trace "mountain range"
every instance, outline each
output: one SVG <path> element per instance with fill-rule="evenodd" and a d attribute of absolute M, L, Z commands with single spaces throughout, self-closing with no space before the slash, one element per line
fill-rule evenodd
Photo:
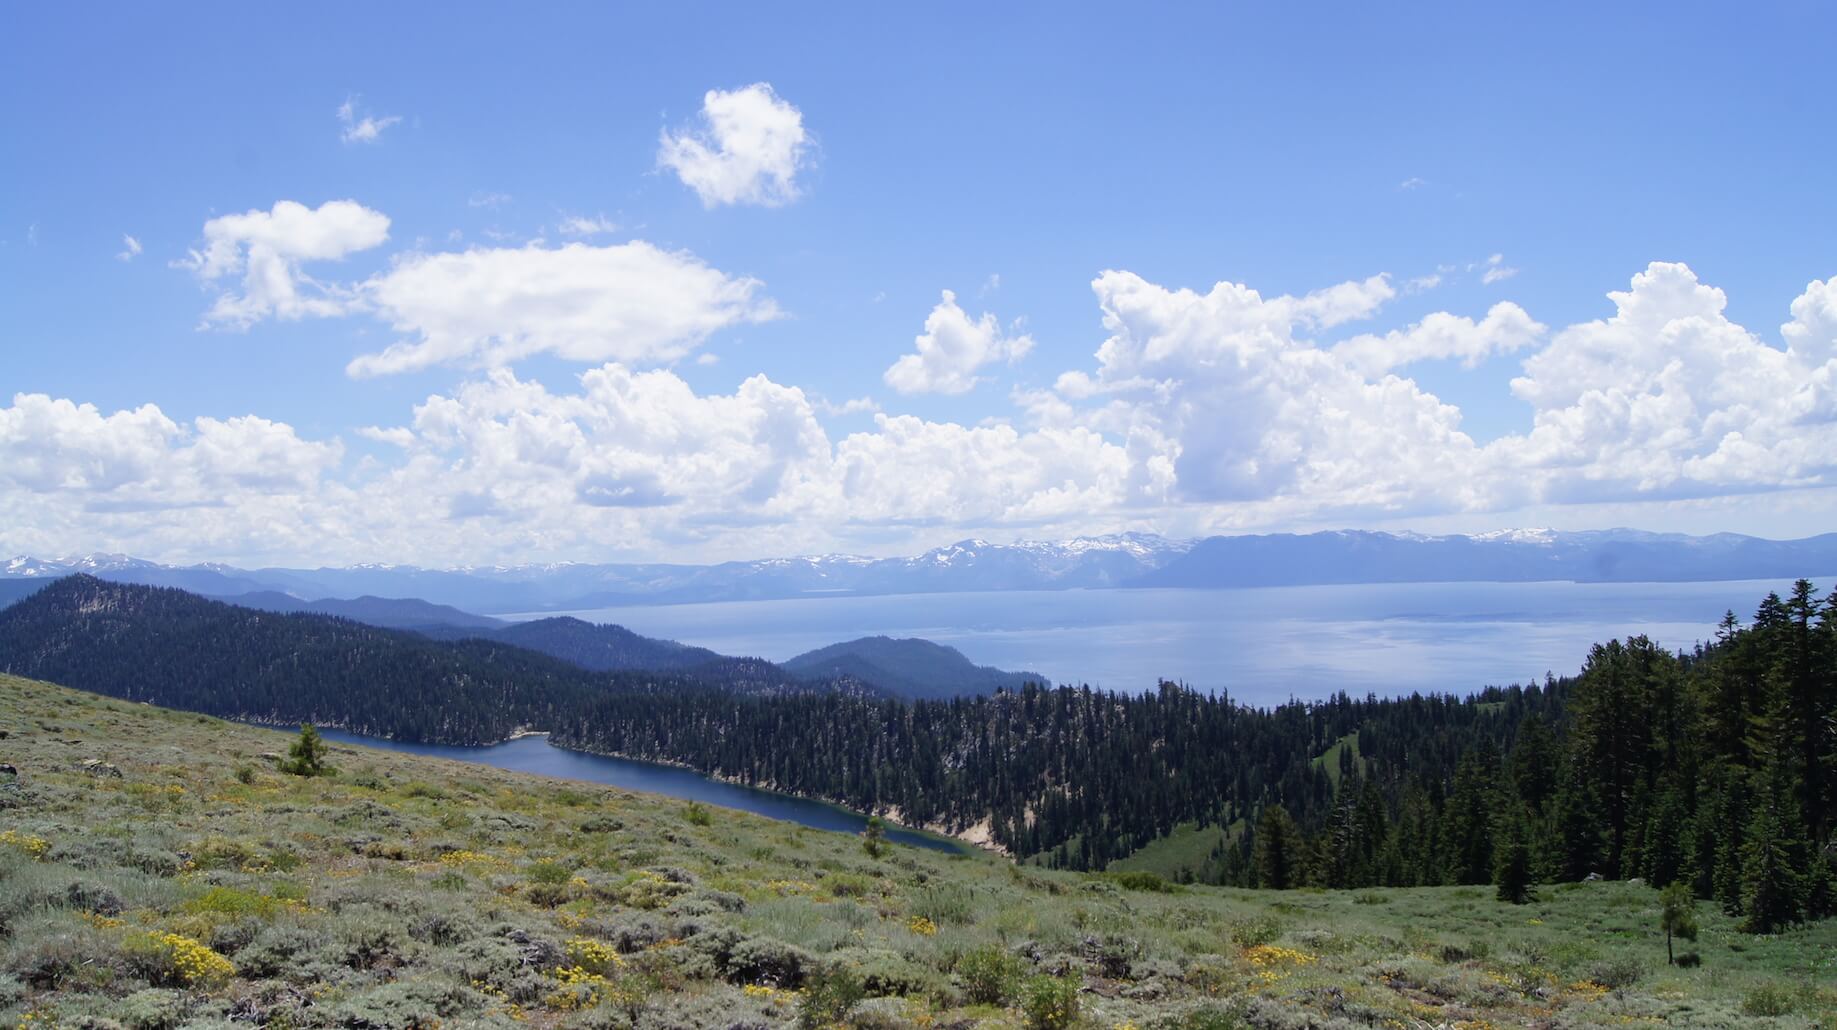
<path fill-rule="evenodd" d="M 909 557 L 828 555 L 729 562 L 712 565 L 566 563 L 436 569 L 380 564 L 314 569 L 244 569 L 220 564 L 168 565 L 120 555 L 100 554 L 68 559 L 17 557 L 0 565 L 0 603 L 22 582 L 82 573 L 116 581 L 173 587 L 218 598 L 243 597 L 260 607 L 374 597 L 413 598 L 469 613 L 567 612 L 625 605 L 978 591 L 1161 587 L 1213 588 L 1408 582 L 1570 580 L 1588 582 L 1691 581 L 1786 577 L 1819 570 L 1837 572 L 1837 533 L 1786 542 L 1731 534 L 1692 536 L 1623 530 L 1579 532 L 1524 530 L 1444 536 L 1360 531 L 1224 536 L 1185 541 L 1132 533 L 1049 542 L 994 543 L 969 539 Z M 357 617 L 350 609 L 302 608 L 312 610 Z M 453 624 L 451 614 L 429 623 Z"/>

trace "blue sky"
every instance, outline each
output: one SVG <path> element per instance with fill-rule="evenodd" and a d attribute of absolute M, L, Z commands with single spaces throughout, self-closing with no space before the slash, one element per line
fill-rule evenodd
<path fill-rule="evenodd" d="M 0 45 L 0 404 L 0 452 L 8 459 L 0 550 L 63 553 L 107 548 L 178 559 L 465 562 L 911 550 L 970 533 L 1002 539 L 1137 528 L 1173 533 L 1362 526 L 1473 530 L 1534 523 L 1805 535 L 1832 522 L 1831 277 L 1837 274 L 1830 7 L 1811 5 L 1356 9 L 1087 6 L 617 10 L 603 4 L 19 9 Z M 249 300 L 250 235 L 212 220 L 298 203 L 307 236 L 336 200 L 355 205 L 336 256 L 279 259 L 307 312 Z M 722 95 L 795 128 L 795 147 L 744 154 L 708 119 Z M 354 376 L 352 360 L 427 339 L 445 325 L 447 361 Z M 713 196 L 661 157 L 672 138 L 702 146 L 738 196 Z M 654 295 L 671 312 L 638 343 L 620 313 Z M 934 360 L 896 374 L 948 289 L 956 302 L 933 322 Z M 1331 309 L 1264 302 L 1366 283 Z M 542 292 L 561 280 L 570 293 L 610 292 L 569 313 Z M 1257 291 L 1259 306 L 1228 302 L 1218 283 Z M 1339 343 L 1372 334 L 1353 373 Z"/>

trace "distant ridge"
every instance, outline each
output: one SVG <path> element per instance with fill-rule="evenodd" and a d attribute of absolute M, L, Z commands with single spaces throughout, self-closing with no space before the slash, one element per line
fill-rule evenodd
<path fill-rule="evenodd" d="M 875 558 L 837 554 L 721 563 L 716 565 L 551 563 L 435 570 L 379 564 L 313 569 L 241 569 L 223 565 L 170 566 L 109 553 L 53 561 L 22 557 L 0 562 L 0 583 L 82 573 L 116 581 L 175 587 L 215 598 L 274 592 L 302 599 L 411 598 L 472 613 L 569 613 L 616 606 L 922 593 L 1151 587 L 1213 588 L 1449 581 L 1664 582 L 1788 578 L 1819 569 L 1837 572 L 1837 533 L 1783 542 L 1727 533 L 1700 537 L 1620 529 L 1578 532 L 1520 528 L 1483 534 L 1442 536 L 1364 531 L 1217 536 L 1191 542 L 1131 533 L 1048 542 L 995 543 L 970 538 L 911 557 Z"/>
<path fill-rule="evenodd" d="M 1028 683 L 1050 685 L 1048 678 L 1033 672 L 1010 672 L 988 666 L 977 666 L 955 648 L 922 639 L 873 636 L 840 643 L 801 654 L 782 664 L 795 673 L 818 677 L 852 677 L 903 697 L 939 699 L 960 696 L 987 694 L 1003 688 L 1017 690 Z"/>
<path fill-rule="evenodd" d="M 415 598 L 384 598 L 367 595 L 352 599 L 327 598 L 309 601 L 276 591 L 259 591 L 213 598 L 238 606 L 278 612 L 297 612 L 330 615 L 384 628 L 415 629 L 426 627 L 451 627 L 484 630 L 498 629 L 509 625 L 501 620 L 473 614 L 450 606 L 435 604 Z"/>
<path fill-rule="evenodd" d="M 1795 541 L 1771 541 L 1729 533 L 1701 537 L 1622 530 L 1579 532 L 1520 530 L 1471 536 L 1422 536 L 1353 531 L 1308 534 L 1215 537 L 1200 541 L 1181 556 L 1131 582 L 1131 586 L 1215 588 L 1376 583 L 1480 581 L 1674 582 L 1797 577 L 1809 569 L 1837 570 L 1837 532 Z"/>

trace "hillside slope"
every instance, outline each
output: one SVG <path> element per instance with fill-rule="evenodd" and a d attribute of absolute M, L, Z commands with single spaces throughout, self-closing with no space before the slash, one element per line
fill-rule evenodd
<path fill-rule="evenodd" d="M 1048 678 L 1032 672 L 1010 672 L 989 666 L 977 666 L 955 648 L 922 639 L 872 636 L 830 645 L 797 656 L 781 664 L 788 670 L 802 675 L 818 677 L 849 676 L 869 682 L 901 697 L 943 699 L 960 696 L 986 694 L 1005 688 L 1018 689 L 1029 683 L 1048 684 Z"/>
<path fill-rule="evenodd" d="M 322 615 L 273 613 L 215 602 L 176 590 L 121 584 L 73 575 L 0 612 L 0 669 L 137 700 L 149 700 L 226 717 L 269 723 L 317 722 L 378 736 L 457 744 L 497 741 L 523 728 L 547 728 L 588 700 L 616 693 L 691 693 L 714 688 L 764 693 L 821 689 L 794 679 L 775 680 L 771 668 L 749 670 L 757 679 L 730 682 L 682 674 L 596 673 L 530 650 L 478 638 L 444 642 Z"/>
<path fill-rule="evenodd" d="M 1013 867 L 992 857 L 896 848 L 876 859 L 853 838 L 657 797 L 434 759 L 342 746 L 329 755 L 337 775 L 311 779 L 282 774 L 260 756 L 287 748 L 288 735 L 0 676 L 0 783 L 0 1025 L 30 1027 L 734 1027 L 843 1026 L 1324 1027 L 1830 1026 L 1837 922 L 1757 939 L 1708 906 L 1699 909 L 1701 968 L 1666 967 L 1655 891 L 1612 882 L 1566 886 L 1521 909 L 1470 887 L 1299 893 L 1165 886 L 1151 877 L 1107 878 Z M 1053 1005 L 1071 1021 L 1040 1022 Z"/>

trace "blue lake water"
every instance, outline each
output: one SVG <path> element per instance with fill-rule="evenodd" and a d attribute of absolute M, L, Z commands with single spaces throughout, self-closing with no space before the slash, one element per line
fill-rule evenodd
<path fill-rule="evenodd" d="M 528 736 L 494 745 L 475 747 L 405 743 L 326 728 L 319 731 L 328 741 L 483 764 L 503 769 L 596 783 L 742 810 L 827 831 L 859 834 L 867 824 L 864 816 L 841 807 L 713 780 L 693 770 L 568 750 L 550 745 L 546 736 Z M 951 841 L 890 826 L 886 836 L 895 842 L 945 851 L 959 851 L 963 846 Z"/>
<path fill-rule="evenodd" d="M 1175 589 L 1020 591 L 779 600 L 606 608 L 566 613 L 594 622 L 614 622 L 643 634 L 779 661 L 818 647 L 866 635 L 916 636 L 955 646 L 977 663 L 1040 673 L 1054 681 L 1128 690 L 1146 689 L 1163 677 L 1207 690 L 1224 688 L 1243 703 L 1272 704 L 1291 697 L 1318 698 L 1338 690 L 1394 696 L 1415 691 L 1465 691 L 1575 672 L 1594 642 L 1642 633 L 1675 650 L 1709 639 L 1724 610 L 1748 619 L 1768 590 L 1786 591 L 1788 581 L 1759 580 L 1703 583 L 1434 583 L 1205 590 Z"/>

